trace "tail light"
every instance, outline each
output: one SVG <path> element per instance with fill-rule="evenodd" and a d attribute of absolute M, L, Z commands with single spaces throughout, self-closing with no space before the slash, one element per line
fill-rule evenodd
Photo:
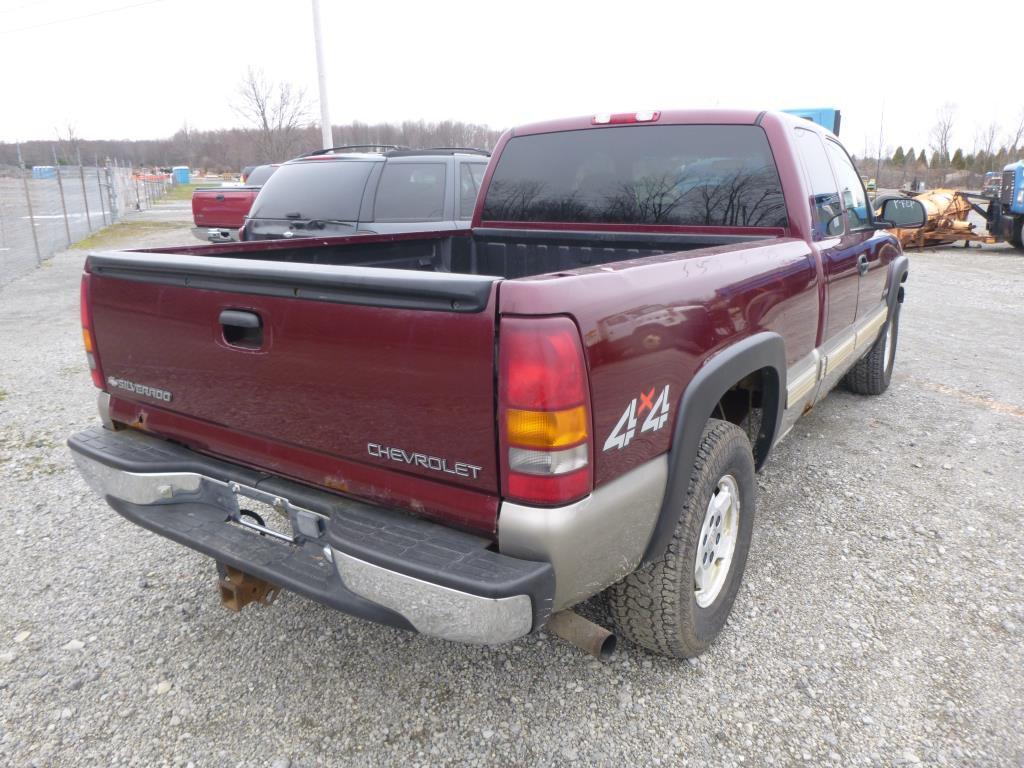
<path fill-rule="evenodd" d="M 90 274 L 86 273 L 82 277 L 80 293 L 80 312 L 83 340 L 88 363 L 93 383 L 96 387 L 103 389 L 104 379 L 100 365 L 93 329 L 91 310 L 89 302 Z"/>
<path fill-rule="evenodd" d="M 517 501 L 549 505 L 569 503 L 588 495 L 592 488 L 592 450 L 589 388 L 581 341 L 574 323 L 566 317 L 545 318 L 505 318 L 500 323 L 499 359 L 499 417 L 500 449 L 503 467 L 502 489 L 504 497 Z"/>

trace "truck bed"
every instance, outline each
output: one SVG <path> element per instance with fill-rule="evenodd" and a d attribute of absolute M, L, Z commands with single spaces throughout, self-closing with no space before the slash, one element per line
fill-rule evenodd
<path fill-rule="evenodd" d="M 308 239 L 297 242 L 269 241 L 134 251 L 170 257 L 185 255 L 297 264 L 369 267 L 443 273 L 488 276 L 511 279 L 554 273 L 656 255 L 753 242 L 783 235 L 782 231 L 763 230 L 756 234 L 690 233 L 679 234 L 567 232 L 508 229 L 478 229 L 471 232 L 444 232 L 425 234 Z"/>

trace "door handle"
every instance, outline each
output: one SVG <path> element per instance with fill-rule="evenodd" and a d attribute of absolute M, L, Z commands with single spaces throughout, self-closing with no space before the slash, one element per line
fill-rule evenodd
<path fill-rule="evenodd" d="M 259 349 L 263 343 L 263 331 L 261 317 L 254 312 L 225 309 L 220 312 L 219 317 L 224 340 L 227 344 L 248 349 Z"/>
<path fill-rule="evenodd" d="M 867 255 L 862 253 L 858 257 L 857 262 L 859 274 L 863 275 L 867 273 L 870 267 L 869 261 Z"/>
<path fill-rule="evenodd" d="M 249 329 L 258 328 L 262 325 L 259 315 L 253 312 L 237 310 L 223 310 L 219 316 L 219 322 L 223 325 Z"/>

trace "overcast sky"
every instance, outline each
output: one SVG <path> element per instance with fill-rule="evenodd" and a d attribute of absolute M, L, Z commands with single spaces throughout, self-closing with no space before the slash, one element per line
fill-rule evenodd
<path fill-rule="evenodd" d="M 1017 42 L 1024 27 L 1024 0 L 997 0 L 977 5 L 977 16 L 962 2 L 732 2 L 728 0 L 583 2 L 573 0 L 361 3 L 321 0 L 331 122 L 458 119 L 503 127 L 547 118 L 604 112 L 714 106 L 766 108 L 838 106 L 843 114 L 841 137 L 855 155 L 876 144 L 884 108 L 883 146 L 924 147 L 937 110 L 945 101 L 958 104 L 954 144 L 970 151 L 980 127 L 998 120 L 1001 140 L 1024 110 Z M 240 125 L 230 107 L 238 82 L 249 64 L 263 69 L 269 77 L 299 83 L 315 98 L 317 85 L 310 2 L 299 0 L 0 0 L 1 141 L 49 138 L 70 122 L 82 138 L 157 138 L 172 135 L 185 121 L 202 130 Z M 1001 56 L 1006 66 L 998 79 L 992 63 Z"/>

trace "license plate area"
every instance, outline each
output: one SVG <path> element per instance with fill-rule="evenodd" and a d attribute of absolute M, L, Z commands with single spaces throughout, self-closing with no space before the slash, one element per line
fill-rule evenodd
<path fill-rule="evenodd" d="M 327 519 L 324 515 L 294 505 L 286 498 L 235 483 L 229 483 L 233 503 L 227 521 L 259 535 L 290 544 L 300 544 L 306 540 L 320 539 L 325 532 Z"/>
<path fill-rule="evenodd" d="M 290 543 L 296 543 L 291 522 L 287 515 L 280 512 L 269 503 L 236 493 L 235 498 L 239 511 L 237 520 L 238 524 L 258 534 L 270 536 L 276 539 Z"/>

